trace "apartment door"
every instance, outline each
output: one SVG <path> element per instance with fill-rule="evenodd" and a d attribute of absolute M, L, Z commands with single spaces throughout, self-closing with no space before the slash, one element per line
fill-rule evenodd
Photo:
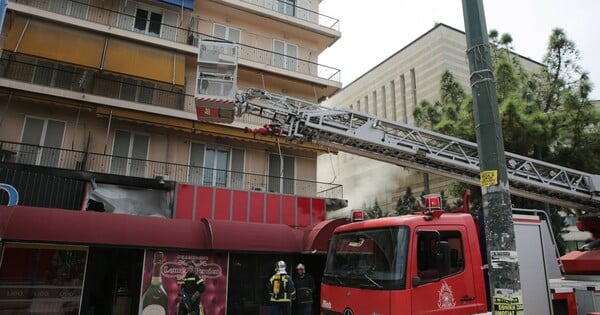
<path fill-rule="evenodd" d="M 119 130 L 116 129 L 113 147 L 113 156 L 111 160 L 110 173 L 114 174 L 138 177 L 145 177 L 146 169 L 146 163 L 149 145 L 149 137 L 148 135 Z"/>
<path fill-rule="evenodd" d="M 283 156 L 276 154 L 269 154 L 269 170 L 268 191 L 272 192 L 290 194 L 294 194 L 295 162 L 294 157 L 287 156 Z"/>
<path fill-rule="evenodd" d="M 273 45 L 274 54 L 273 55 L 273 65 L 278 67 L 292 71 L 297 71 L 297 66 L 298 46 L 277 40 L 274 40 Z"/>
<path fill-rule="evenodd" d="M 204 162 L 205 170 L 203 184 L 204 185 L 210 186 L 227 187 L 228 179 L 229 151 L 229 150 L 213 148 L 206 148 L 205 153 Z"/>
<path fill-rule="evenodd" d="M 60 149 L 62 145 L 66 123 L 62 121 L 41 118 L 27 117 L 26 116 L 22 135 L 21 142 L 25 144 L 21 149 L 18 156 L 18 163 L 55 167 L 58 166 L 60 155 Z"/>

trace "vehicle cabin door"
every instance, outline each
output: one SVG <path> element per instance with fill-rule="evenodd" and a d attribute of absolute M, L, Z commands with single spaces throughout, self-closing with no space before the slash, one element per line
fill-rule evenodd
<path fill-rule="evenodd" d="M 450 226 L 428 226 L 418 227 L 414 230 L 411 245 L 411 258 L 408 275 L 408 285 L 412 287 L 412 309 L 414 314 L 442 314 L 446 315 L 453 314 L 459 315 L 476 313 L 482 306 L 477 303 L 474 280 L 474 270 L 480 271 L 480 266 L 476 267 L 464 262 L 471 259 L 465 259 L 466 253 L 470 248 L 465 226 Z"/>

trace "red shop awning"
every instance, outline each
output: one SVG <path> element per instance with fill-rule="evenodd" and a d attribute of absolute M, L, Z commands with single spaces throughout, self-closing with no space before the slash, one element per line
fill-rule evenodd
<path fill-rule="evenodd" d="M 334 219 L 323 221 L 319 223 L 314 226 L 309 230 L 307 230 L 303 246 L 303 252 L 314 252 L 323 253 L 327 252 L 329 246 L 329 242 L 334 231 L 338 226 L 349 223 L 348 219 L 344 218 Z"/>
<path fill-rule="evenodd" d="M 0 236 L 3 240 L 55 242 L 65 243 L 118 245 L 147 247 L 193 249 L 208 248 L 209 235 L 205 225 L 198 221 L 140 216 L 84 211 L 42 208 L 23 206 L 0 206 Z"/>
<path fill-rule="evenodd" d="M 302 248 L 303 230 L 299 230 L 283 224 L 254 223 L 248 222 L 205 219 L 201 220 L 205 224 L 210 235 L 210 247 L 214 249 L 256 251 L 281 252 L 300 252 Z"/>

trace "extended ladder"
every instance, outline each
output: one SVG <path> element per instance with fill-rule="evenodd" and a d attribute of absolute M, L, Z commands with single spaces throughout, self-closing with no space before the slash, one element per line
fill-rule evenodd
<path fill-rule="evenodd" d="M 250 89 L 236 95 L 236 107 L 237 115 L 247 114 L 268 119 L 271 123 L 281 126 L 282 133 L 289 141 L 314 142 L 325 147 L 454 179 L 462 182 L 478 185 L 480 169 L 477 144 L 423 129 L 398 123 L 398 122 L 347 109 L 332 109 L 293 98 L 274 95 L 260 89 Z M 506 152 L 505 156 L 511 194 L 565 207 L 591 211 L 600 211 L 600 175 L 590 174 Z"/>

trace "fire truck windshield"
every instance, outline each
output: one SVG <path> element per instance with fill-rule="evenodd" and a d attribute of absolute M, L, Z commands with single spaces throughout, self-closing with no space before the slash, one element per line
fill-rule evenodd
<path fill-rule="evenodd" d="M 399 289 L 404 289 L 405 285 L 406 263 L 406 257 L 408 242 L 408 228 L 399 226 L 373 229 L 352 231 L 334 234 L 330 246 L 323 278 L 324 283 L 337 286 L 367 288 L 388 290 Z"/>

